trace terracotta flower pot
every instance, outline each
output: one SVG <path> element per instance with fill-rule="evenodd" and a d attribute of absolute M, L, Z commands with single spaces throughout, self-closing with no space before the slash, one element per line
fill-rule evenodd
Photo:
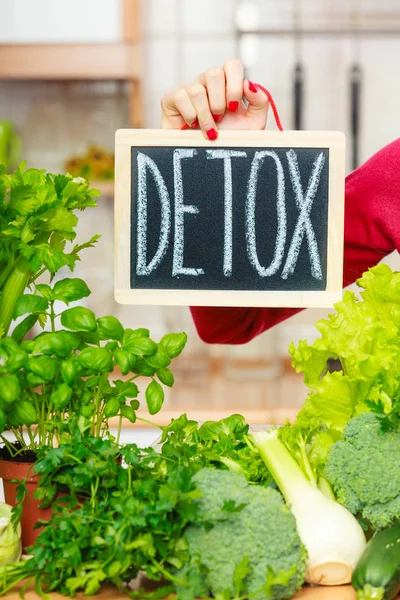
<path fill-rule="evenodd" d="M 16 490 L 18 483 L 14 483 L 10 480 L 17 479 L 22 480 L 27 478 L 27 495 L 24 501 L 21 520 L 22 538 L 22 544 L 23 548 L 33 545 L 35 540 L 42 528 L 34 529 L 34 526 L 38 520 L 50 520 L 52 513 L 51 507 L 44 509 L 39 508 L 40 501 L 34 498 L 34 493 L 38 485 L 39 476 L 33 474 L 34 463 L 0 460 L 0 476 L 3 481 L 5 502 L 14 507 L 16 503 Z"/>

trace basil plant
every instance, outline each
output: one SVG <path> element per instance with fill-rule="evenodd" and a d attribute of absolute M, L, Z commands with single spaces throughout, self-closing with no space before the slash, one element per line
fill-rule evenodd
<path fill-rule="evenodd" d="M 79 434 L 102 438 L 110 436 L 109 419 L 117 416 L 118 430 L 116 442 L 119 442 L 123 417 L 134 423 L 139 405 L 137 379 L 147 378 L 145 400 L 150 414 L 156 414 L 164 402 L 164 386 L 172 387 L 175 379 L 169 367 L 173 358 L 180 354 L 186 343 L 186 333 L 168 333 L 157 343 L 151 339 L 148 330 L 124 328 L 115 316 L 96 317 L 90 309 L 79 306 L 68 308 L 69 303 L 86 297 L 91 293 L 85 282 L 77 278 L 66 278 L 52 285 L 36 283 L 33 293 L 22 295 L 15 304 L 14 318 L 23 317 L 11 336 L 0 339 L 0 437 L 12 457 L 28 449 L 34 450 L 41 446 L 54 447 Z M 29 340 L 23 338 L 37 321 L 50 329 Z M 55 309 L 55 301 L 64 303 L 67 307 L 57 315 Z M 112 374 L 117 367 L 124 377 L 113 381 Z M 3 435 L 6 430 L 12 432 L 14 441 Z"/>

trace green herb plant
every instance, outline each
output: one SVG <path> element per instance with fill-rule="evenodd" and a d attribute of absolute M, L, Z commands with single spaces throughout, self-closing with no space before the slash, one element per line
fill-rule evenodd
<path fill-rule="evenodd" d="M 82 178 L 74 178 L 69 175 L 53 175 L 37 169 L 25 169 L 26 165 L 22 163 L 13 173 L 7 174 L 4 167 L 0 164 L 0 338 L 7 335 L 14 315 L 17 302 L 26 289 L 47 272 L 52 276 L 63 267 L 68 267 L 73 270 L 82 250 L 94 245 L 99 236 L 95 236 L 86 243 L 69 248 L 66 243 L 75 240 L 78 218 L 74 212 L 96 206 L 96 199 L 100 194 L 97 190 L 89 188 L 88 182 Z M 40 317 L 40 312 L 26 317 L 23 327 L 27 333 Z"/>
<path fill-rule="evenodd" d="M 109 418 L 118 417 L 118 443 L 124 417 L 134 423 L 139 405 L 137 380 L 142 376 L 151 379 L 145 390 L 145 398 L 150 414 L 156 414 L 164 402 L 164 386 L 172 387 L 175 378 L 169 368 L 172 359 L 180 354 L 186 343 L 186 333 L 167 334 L 157 343 L 151 339 L 149 330 L 124 328 L 115 316 L 96 317 L 93 311 L 81 306 L 73 306 L 57 313 L 60 303 L 68 306 L 89 296 L 90 290 L 81 278 L 65 278 L 53 284 L 54 274 L 64 266 L 73 271 L 82 249 L 93 246 L 100 236 L 95 236 L 82 245 L 69 246 L 76 236 L 77 211 L 96 206 L 97 191 L 90 188 L 86 180 L 65 175 L 52 175 L 36 169 L 26 169 L 24 162 L 11 175 L 0 166 L 0 437 L 12 458 L 28 450 L 57 445 L 78 433 L 94 437 L 109 437 Z M 117 367 L 124 377 L 111 382 L 113 372 Z M 32 328 L 37 324 L 45 330 L 32 338 Z M 13 319 L 19 319 L 10 336 L 6 336 Z M 10 440 L 3 434 L 10 430 L 15 440 Z M 49 275 L 49 283 L 42 283 L 45 272 Z"/>
<path fill-rule="evenodd" d="M 128 592 L 125 586 L 141 572 L 156 581 L 165 580 L 170 584 L 185 584 L 174 575 L 188 561 L 188 545 L 183 534 L 187 523 L 196 520 L 196 506 L 193 501 L 199 494 L 191 484 L 191 470 L 186 467 L 171 468 L 163 476 L 155 477 L 152 466 L 157 460 L 157 454 L 153 449 L 140 450 L 133 443 L 120 448 L 114 440 L 80 436 L 56 448 L 39 450 L 35 470 L 40 476 L 38 492 L 44 506 L 48 506 L 59 495 L 50 521 L 41 523 L 44 527 L 30 551 L 31 559 L 4 567 L 0 572 L 0 595 L 23 581 L 29 586 L 33 581 L 36 592 L 44 599 L 47 592 L 56 591 L 72 596 L 80 589 L 87 595 L 95 594 L 103 584 L 111 584 Z M 156 597 L 165 597 L 173 591 L 173 587 L 164 587 L 156 592 Z"/>
<path fill-rule="evenodd" d="M 158 468 L 162 469 L 165 462 L 169 464 L 173 462 L 183 466 L 190 466 L 196 470 L 212 465 L 217 468 L 231 470 L 244 476 L 249 483 L 255 483 L 266 486 L 272 484 L 272 478 L 261 457 L 248 435 L 249 425 L 241 414 L 233 414 L 219 421 L 207 421 L 201 424 L 194 420 L 188 419 L 186 414 L 182 414 L 179 418 L 173 420 L 166 426 L 160 426 L 162 433 L 160 440 L 161 447 Z"/>
<path fill-rule="evenodd" d="M 12 457 L 25 450 L 60 444 L 77 431 L 95 437 L 109 437 L 109 418 L 118 417 L 117 444 L 119 440 L 123 417 L 134 423 L 139 405 L 137 379 L 145 377 L 151 379 L 145 390 L 145 398 L 149 412 L 153 415 L 160 410 L 164 400 L 164 386 L 173 386 L 174 378 L 169 366 L 172 359 L 180 354 L 186 343 L 186 333 L 168 333 L 157 343 L 151 339 L 149 330 L 124 328 L 118 319 L 112 316 L 98 317 L 89 309 L 81 306 L 74 306 L 56 314 L 55 307 L 56 301 L 66 304 L 88 296 L 90 291 L 83 280 L 66 278 L 53 285 L 35 284 L 35 293 L 22 295 L 16 303 L 14 316 L 22 316 L 26 314 L 50 326 L 50 331 L 44 331 L 30 340 L 19 340 L 25 332 L 23 323 L 17 326 L 12 336 L 0 339 L 0 436 Z M 15 445 L 2 434 L 10 429 L 19 445 Z M 125 378 L 112 381 L 112 374 L 117 367 Z"/>

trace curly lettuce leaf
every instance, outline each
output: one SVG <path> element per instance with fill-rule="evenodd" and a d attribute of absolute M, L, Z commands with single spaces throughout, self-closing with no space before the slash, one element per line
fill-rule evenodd
<path fill-rule="evenodd" d="M 373 411 L 389 415 L 399 414 L 400 382 L 400 273 L 392 271 L 388 265 L 380 264 L 366 272 L 357 282 L 362 291 L 358 297 L 354 292 L 346 291 L 341 302 L 336 304 L 334 313 L 316 323 L 320 336 L 310 345 L 304 339 L 296 347 L 293 343 L 289 349 L 293 365 L 297 372 L 304 374 L 304 382 L 311 390 L 294 424 L 285 426 L 279 435 L 306 470 L 311 468 L 314 474 L 320 472 L 332 441 L 340 438 L 346 424 L 354 416 L 365 411 Z M 343 370 L 333 373 L 327 372 L 327 362 L 329 358 L 339 359 Z"/>

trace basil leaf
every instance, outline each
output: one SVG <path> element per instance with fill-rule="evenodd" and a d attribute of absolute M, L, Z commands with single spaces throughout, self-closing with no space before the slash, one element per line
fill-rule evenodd
<path fill-rule="evenodd" d="M 20 297 L 17 301 L 15 307 L 14 314 L 14 318 L 17 318 L 27 313 L 33 313 L 47 310 L 48 306 L 48 301 L 44 298 L 40 296 L 29 294 L 27 294 Z"/>
<path fill-rule="evenodd" d="M 30 314 L 23 321 L 16 326 L 12 333 L 12 338 L 17 341 L 22 340 L 25 336 L 32 328 L 36 323 L 38 319 L 38 315 L 34 315 Z"/>
<path fill-rule="evenodd" d="M 0 396 L 1 400 L 7 404 L 11 404 L 16 401 L 19 397 L 21 393 L 21 388 L 18 379 L 16 375 L 7 375 L 0 378 Z"/>
<path fill-rule="evenodd" d="M 136 414 L 132 407 L 125 405 L 124 404 L 121 408 L 121 413 L 123 417 L 127 418 L 130 422 L 134 423 L 136 420 Z"/>
<path fill-rule="evenodd" d="M 47 355 L 55 354 L 59 358 L 65 358 L 71 351 L 71 347 L 66 337 L 58 334 L 59 333 L 43 333 L 36 337 L 34 341 L 35 343 L 33 352 L 38 353 L 49 354 Z"/>
<path fill-rule="evenodd" d="M 24 364 L 28 357 L 25 351 L 19 350 L 11 355 L 6 362 L 5 365 L 6 370 L 11 373 L 18 371 Z"/>
<path fill-rule="evenodd" d="M 122 325 L 116 317 L 112 316 L 108 316 L 97 319 L 98 330 L 100 339 L 103 340 L 107 340 L 111 339 L 116 340 L 120 340 L 123 334 L 124 330 Z"/>
<path fill-rule="evenodd" d="M 37 284 L 35 287 L 36 291 L 40 293 L 39 294 L 45 298 L 49 301 L 54 300 L 53 291 L 49 285 L 45 284 Z"/>
<path fill-rule="evenodd" d="M 54 299 L 62 301 L 67 304 L 70 302 L 79 300 L 86 297 L 90 295 L 91 292 L 86 283 L 82 279 L 76 278 L 63 278 L 65 279 L 56 282 L 53 289 Z"/>
<path fill-rule="evenodd" d="M 171 333 L 164 335 L 159 344 L 165 349 L 170 358 L 173 358 L 177 356 L 181 353 L 185 346 L 187 341 L 187 337 L 186 333 Z"/>
<path fill-rule="evenodd" d="M 158 413 L 162 406 L 164 399 L 164 391 L 160 384 L 154 380 L 147 386 L 145 393 L 146 402 L 148 407 L 149 413 L 152 415 Z"/>
<path fill-rule="evenodd" d="M 146 335 L 144 335 L 143 330 L 132 330 L 128 328 L 124 332 L 122 339 L 122 348 L 125 350 L 137 355 L 149 355 L 154 353 L 157 349 L 157 344 Z M 147 330 L 144 331 L 147 333 Z"/>
<path fill-rule="evenodd" d="M 169 387 L 172 387 L 174 383 L 174 378 L 173 374 L 169 368 L 161 368 L 163 369 L 158 369 L 156 373 L 160 381 L 165 385 Z"/>
<path fill-rule="evenodd" d="M 30 357 L 28 360 L 28 367 L 31 371 L 33 373 L 44 379 L 46 381 L 51 381 L 56 375 L 58 368 L 58 361 L 55 359 L 45 355 L 41 356 Z"/>
<path fill-rule="evenodd" d="M 75 383 L 77 375 L 76 370 L 75 363 L 71 360 L 66 360 L 68 361 L 63 361 L 61 364 L 61 375 L 65 383 L 71 385 Z"/>
<path fill-rule="evenodd" d="M 159 344 L 155 353 L 149 356 L 146 356 L 144 360 L 151 366 L 157 369 L 161 369 L 166 367 L 172 362 L 168 354 L 163 347 Z"/>
<path fill-rule="evenodd" d="M 53 406 L 55 410 L 63 410 L 68 404 L 71 398 L 73 390 L 65 383 L 61 383 L 53 392 L 50 399 Z"/>
<path fill-rule="evenodd" d="M 109 398 L 106 403 L 104 410 L 104 414 L 106 418 L 110 418 L 116 416 L 119 411 L 120 407 L 120 401 L 115 396 L 110 398 Z"/>
<path fill-rule="evenodd" d="M 113 369 L 113 363 L 111 355 L 107 350 L 103 348 L 99 348 L 89 347 L 82 350 L 77 359 L 80 365 L 87 369 L 100 372 L 111 372 Z"/>
<path fill-rule="evenodd" d="M 37 416 L 36 411 L 33 405 L 29 402 L 25 400 L 14 404 L 12 409 L 8 415 L 8 420 L 12 426 L 19 426 L 24 425 L 29 427 L 37 422 Z"/>
<path fill-rule="evenodd" d="M 120 369 L 122 374 L 125 375 L 129 372 L 130 368 L 130 357 L 128 353 L 119 348 L 117 348 L 114 352 L 114 357 L 116 361 L 116 362 Z"/>
<path fill-rule="evenodd" d="M 86 308 L 82 307 L 74 307 L 64 311 L 61 315 L 61 324 L 68 329 L 75 331 L 89 332 L 93 332 L 97 330 L 96 319 L 95 314 L 90 310 Z"/>
<path fill-rule="evenodd" d="M 126 397 L 131 398 L 136 398 L 139 392 L 138 388 L 136 384 L 132 382 L 122 382 L 123 384 L 119 387 L 118 392 L 120 394 Z"/>

